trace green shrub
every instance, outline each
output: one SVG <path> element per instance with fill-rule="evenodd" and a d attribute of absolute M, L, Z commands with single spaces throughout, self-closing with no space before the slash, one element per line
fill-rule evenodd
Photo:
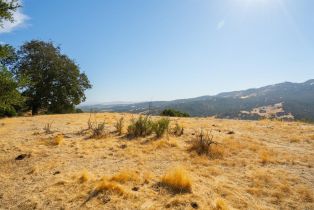
<path fill-rule="evenodd" d="M 4 116 L 10 117 L 15 116 L 17 115 L 16 110 L 12 107 L 11 106 L 3 107 L 0 106 L 0 117 L 6 117 Z"/>
<path fill-rule="evenodd" d="M 140 116 L 139 117 L 137 120 L 133 119 L 131 120 L 131 124 L 129 125 L 127 130 L 128 134 L 128 136 L 133 138 L 136 137 L 144 137 L 149 135 L 152 134 L 153 128 L 153 123 L 149 116 L 144 116 L 146 117 Z"/>
<path fill-rule="evenodd" d="M 166 109 L 164 110 L 159 114 L 162 116 L 178 117 L 189 117 L 191 116 L 187 113 L 178 111 L 179 110 L 170 109 Z"/>
<path fill-rule="evenodd" d="M 155 133 L 157 138 L 159 138 L 163 136 L 167 131 L 168 133 L 169 123 L 170 125 L 170 120 L 167 118 L 162 118 L 153 123 L 153 130 Z"/>
<path fill-rule="evenodd" d="M 124 118 L 122 117 L 116 122 L 115 127 L 116 129 L 118 134 L 121 135 L 123 131 L 124 122 Z"/>

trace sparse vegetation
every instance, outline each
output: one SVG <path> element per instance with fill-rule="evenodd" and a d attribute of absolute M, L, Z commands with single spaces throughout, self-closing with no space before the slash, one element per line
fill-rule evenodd
<path fill-rule="evenodd" d="M 0 208 L 7 209 L 12 207 L 11 203 L 23 199 L 32 200 L 37 203 L 37 207 L 43 209 L 52 208 L 57 209 L 61 206 L 71 209 L 90 208 L 123 209 L 266 209 L 312 209 L 314 201 L 312 187 L 310 182 L 313 168 L 312 146 L 314 142 L 310 140 L 314 129 L 313 125 L 296 122 L 258 121 L 246 121 L 224 120 L 212 118 L 182 118 L 170 123 L 168 137 L 155 140 L 155 130 L 148 136 L 132 141 L 114 134 L 105 140 L 87 140 L 93 133 L 93 128 L 105 121 L 105 130 L 115 132 L 114 124 L 123 116 L 125 131 L 133 116 L 137 121 L 138 115 L 111 113 L 38 116 L 32 118 L 26 117 L 0 119 L 0 144 L 6 153 L 0 156 L 0 161 L 4 163 L 1 176 L 4 178 L 0 185 L 5 197 L 0 203 Z M 198 149 L 188 150 L 196 140 L 205 139 L 218 142 L 218 144 L 202 144 L 199 156 Z M 52 128 L 55 134 L 45 135 L 42 128 L 48 122 L 53 122 Z M 184 129 L 184 134 L 179 138 L 173 133 L 177 124 Z M 83 126 L 86 131 L 82 136 L 74 135 L 77 130 Z M 160 116 L 150 116 L 152 125 L 162 118 Z M 290 137 L 302 138 L 301 142 L 290 143 Z M 64 140 L 58 141 L 58 134 L 64 135 Z M 23 201 L 19 208 L 28 207 Z M 235 135 L 229 135 L 227 131 L 234 131 Z M 40 197 L 36 197 L 38 190 L 42 192 Z M 184 168 L 174 167 L 184 164 Z M 48 197 L 51 203 L 44 202 Z M 204 128 L 202 132 L 198 128 Z"/>
<path fill-rule="evenodd" d="M 117 121 L 115 125 L 116 130 L 119 136 L 120 135 L 121 135 L 123 131 L 124 123 L 124 118 L 122 117 L 118 120 Z"/>
<path fill-rule="evenodd" d="M 177 117 L 189 117 L 191 116 L 187 113 L 172 109 L 167 109 L 163 110 L 160 114 L 162 116 Z"/>
<path fill-rule="evenodd" d="M 53 133 L 51 129 L 52 127 L 53 122 L 52 122 L 45 124 L 44 128 L 43 128 L 46 134 L 50 134 Z"/>
<path fill-rule="evenodd" d="M 161 184 L 168 188 L 170 190 L 175 193 L 185 193 L 192 192 L 192 183 L 191 179 L 188 174 L 186 170 L 181 167 L 177 167 L 175 168 L 170 170 L 162 177 Z"/>
<path fill-rule="evenodd" d="M 92 133 L 91 138 L 95 138 L 97 139 L 106 137 L 110 134 L 109 133 L 107 129 L 106 131 L 105 122 L 97 123 L 96 121 L 92 126 L 91 131 L 92 129 Z"/>
<path fill-rule="evenodd" d="M 162 118 L 153 123 L 153 130 L 155 133 L 157 138 L 159 138 L 163 136 L 164 134 L 168 132 L 169 124 L 170 124 L 170 120 L 167 118 Z"/>

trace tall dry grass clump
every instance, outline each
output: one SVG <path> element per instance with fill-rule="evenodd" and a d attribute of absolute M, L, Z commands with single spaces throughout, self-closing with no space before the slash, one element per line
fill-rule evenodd
<path fill-rule="evenodd" d="M 64 141 L 64 137 L 61 133 L 60 135 L 57 135 L 57 136 L 53 138 L 53 144 L 55 145 L 59 145 L 63 143 Z"/>
<path fill-rule="evenodd" d="M 173 192 L 178 193 L 185 193 L 192 192 L 192 183 L 191 179 L 188 174 L 186 170 L 181 167 L 177 167 L 175 168 L 170 170 L 162 177 L 161 184 L 169 189 Z"/>

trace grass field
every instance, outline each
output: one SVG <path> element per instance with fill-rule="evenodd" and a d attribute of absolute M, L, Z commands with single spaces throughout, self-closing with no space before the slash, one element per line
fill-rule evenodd
<path fill-rule="evenodd" d="M 264 121 L 248 121 L 226 120 L 211 118 L 171 118 L 170 128 L 177 122 L 185 128 L 183 136 L 166 135 L 159 140 L 151 136 L 143 138 L 131 139 L 125 137 L 127 126 L 131 118 L 138 116 L 127 114 L 101 113 L 91 116 L 91 122 L 105 122 L 106 135 L 99 138 L 91 138 L 91 133 L 87 130 L 90 114 L 53 115 L 0 119 L 0 209 L 200 209 L 314 209 L 314 125 L 297 122 Z M 190 149 L 200 129 L 212 132 L 213 138 L 218 144 L 212 146 L 211 155 L 200 155 Z M 114 124 L 122 116 L 126 119 L 122 135 L 116 134 Z M 51 123 L 50 130 L 46 127 Z"/>

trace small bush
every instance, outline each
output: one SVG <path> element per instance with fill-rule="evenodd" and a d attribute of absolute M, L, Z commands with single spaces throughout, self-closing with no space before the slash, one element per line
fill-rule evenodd
<path fill-rule="evenodd" d="M 163 185 L 175 193 L 184 193 L 191 192 L 192 190 L 192 183 L 190 178 L 188 175 L 187 171 L 185 170 L 181 167 L 177 167 L 167 172 L 162 178 L 161 184 Z"/>
<path fill-rule="evenodd" d="M 170 125 L 170 120 L 167 118 L 162 118 L 153 123 L 153 130 L 155 133 L 157 138 L 159 138 L 163 136 L 167 131 L 168 133 L 169 123 Z"/>
<path fill-rule="evenodd" d="M 204 133 L 202 129 L 200 132 L 196 134 L 196 139 L 192 142 L 192 146 L 190 147 L 190 151 L 195 151 L 200 155 L 204 154 L 207 155 L 211 155 L 212 149 L 212 145 L 217 144 L 215 145 L 219 144 L 217 142 L 213 140 L 213 135 L 210 134 L 212 133 Z"/>
<path fill-rule="evenodd" d="M 108 135 L 108 131 L 105 128 L 105 122 L 99 123 L 96 122 L 93 126 L 92 124 L 92 134 L 91 138 L 99 138 L 106 137 Z"/>
<path fill-rule="evenodd" d="M 159 114 L 162 116 L 178 117 L 189 117 L 191 116 L 187 113 L 178 111 L 179 110 L 170 109 L 166 109 L 164 110 Z"/>
<path fill-rule="evenodd" d="M 4 107 L 0 106 L 0 118 L 3 117 L 12 117 L 17 115 L 17 113 L 15 109 L 13 108 L 15 107 L 7 106 L 9 107 Z"/>
<path fill-rule="evenodd" d="M 136 137 L 144 137 L 149 135 L 152 134 L 153 130 L 153 126 L 154 124 L 150 117 L 148 116 L 142 117 L 144 116 L 139 116 L 139 117 L 137 120 L 133 119 L 132 118 L 131 123 L 128 127 L 128 136 L 133 138 Z"/>
<path fill-rule="evenodd" d="M 124 118 L 122 117 L 116 122 L 115 127 L 117 131 L 118 135 L 121 135 L 123 131 L 124 123 Z"/>
<path fill-rule="evenodd" d="M 182 136 L 184 134 L 184 130 L 183 126 L 179 125 L 178 121 L 177 123 L 176 121 L 175 127 L 172 129 L 171 133 L 176 136 Z"/>

